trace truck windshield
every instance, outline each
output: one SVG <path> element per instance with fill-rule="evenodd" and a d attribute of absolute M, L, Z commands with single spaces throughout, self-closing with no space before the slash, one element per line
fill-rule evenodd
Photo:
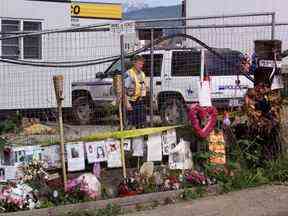
<path fill-rule="evenodd" d="M 121 61 L 120 59 L 115 62 L 111 64 L 105 72 L 106 77 L 111 78 L 113 75 L 121 73 Z M 129 68 L 130 64 L 130 63 L 129 59 L 126 59 L 125 62 L 125 70 L 127 70 Z"/>

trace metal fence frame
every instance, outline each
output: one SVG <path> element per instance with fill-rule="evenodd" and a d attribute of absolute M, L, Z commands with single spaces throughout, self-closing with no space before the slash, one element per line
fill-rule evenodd
<path fill-rule="evenodd" d="M 142 30 L 150 30 L 150 35 L 151 71 L 150 86 L 153 86 L 154 54 L 155 31 L 161 29 L 179 29 L 183 30 L 188 29 L 215 29 L 220 28 L 224 29 L 229 28 L 256 27 L 271 27 L 271 39 L 275 39 L 276 31 L 276 26 L 288 26 L 288 23 L 276 23 L 276 12 L 264 12 L 262 13 L 254 13 L 236 14 L 232 14 L 216 16 L 209 16 L 187 17 L 179 18 L 157 19 L 141 20 L 135 21 L 136 25 L 135 31 L 138 32 Z M 23 37 L 27 36 L 42 35 L 59 33 L 66 32 L 79 32 L 87 30 L 98 31 L 105 31 L 109 30 L 109 26 L 106 24 L 102 25 L 93 25 L 60 29 L 48 30 L 44 30 L 40 32 L 14 32 L 15 35 L 4 37 L 0 37 L 0 40 L 2 40 Z M 213 19 L 218 20 L 223 19 L 228 20 L 232 18 L 248 18 L 250 17 L 268 17 L 272 21 L 257 23 L 226 24 L 208 25 L 186 25 L 187 24 L 188 21 L 211 20 Z M 19 63 L 22 64 L 27 64 L 32 66 L 55 67 L 72 67 L 72 63 L 78 67 L 83 66 L 84 62 L 47 62 L 47 64 L 41 62 L 41 63 L 25 61 L 19 61 L 0 59 L 0 61 L 15 64 Z M 153 88 L 151 88 L 150 95 L 150 114 L 151 126 L 153 126 L 153 93 Z M 185 24 L 185 25 L 176 26 L 170 26 L 165 25 L 164 27 L 156 23 L 163 22 L 179 21 Z M 93 60 L 89 60 L 89 64 L 93 65 L 103 61 L 105 59 L 97 59 Z M 125 57 L 125 52 L 123 47 L 121 43 L 121 50 L 122 62 Z M 114 56 L 106 59 L 108 62 L 116 59 L 121 57 L 119 56 Z M 125 34 L 123 37 L 125 38 Z"/>

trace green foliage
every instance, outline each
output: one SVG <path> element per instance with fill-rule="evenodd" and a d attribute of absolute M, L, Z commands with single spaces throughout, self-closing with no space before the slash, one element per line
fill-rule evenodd
<path fill-rule="evenodd" d="M 265 176 L 264 170 L 260 168 L 259 168 L 255 170 L 242 170 L 234 175 L 234 176 L 223 178 L 222 179 L 219 183 L 222 189 L 222 192 L 228 192 L 236 190 L 239 190 L 251 187 L 254 187 L 269 183 L 269 179 Z"/>
<path fill-rule="evenodd" d="M 288 157 L 286 156 L 284 156 L 280 158 L 279 159 L 265 162 L 265 174 L 270 181 L 275 182 L 284 182 L 288 181 Z"/>
<path fill-rule="evenodd" d="M 6 140 L 0 137 L 0 150 L 3 150 L 8 143 Z"/>
<path fill-rule="evenodd" d="M 240 164 L 242 168 L 251 169 L 257 168 L 257 167 L 261 166 L 262 162 L 262 153 L 263 143 L 262 145 L 263 140 L 258 137 L 256 137 L 252 139 L 244 139 L 238 140 L 237 145 L 236 145 L 230 149 L 230 156 L 231 161 L 235 161 L 239 163 Z"/>
<path fill-rule="evenodd" d="M 41 200 L 40 208 L 51 208 L 55 206 L 55 204 L 49 200 L 43 200 L 42 202 Z"/>
<path fill-rule="evenodd" d="M 0 213 L 9 212 L 16 212 L 22 210 L 26 210 L 23 208 L 24 209 L 19 208 L 19 206 L 13 203 L 10 203 L 1 201 L 0 204 Z"/>
<path fill-rule="evenodd" d="M 88 197 L 84 192 L 80 191 L 80 185 L 73 190 L 73 192 L 69 192 L 69 193 L 62 191 L 59 192 L 59 201 L 60 205 L 73 204 L 75 204 L 85 202 L 94 201 Z"/>
<path fill-rule="evenodd" d="M 157 187 L 155 181 L 153 177 L 152 177 L 148 179 L 146 183 L 147 184 L 143 184 L 142 186 L 145 194 L 146 193 L 153 193 L 157 191 Z"/>
<path fill-rule="evenodd" d="M 21 124 L 22 118 L 21 114 L 17 112 L 17 113 L 13 115 L 9 118 L 4 121 L 0 122 L 0 135 L 3 134 L 11 132 L 15 132 L 18 133 L 20 129 L 19 129 Z"/>
<path fill-rule="evenodd" d="M 105 207 L 107 208 L 91 210 L 82 210 L 70 212 L 66 214 L 62 215 L 64 214 L 59 215 L 58 213 L 58 216 L 116 216 L 122 214 L 123 212 L 120 206 L 113 204 L 109 204 Z"/>
<path fill-rule="evenodd" d="M 201 186 L 194 188 L 185 188 L 183 194 L 182 192 L 181 197 L 185 200 L 190 200 L 197 199 L 202 197 L 206 194 L 206 190 L 205 187 Z"/>
<path fill-rule="evenodd" d="M 14 132 L 17 126 L 16 125 L 12 120 L 7 120 L 5 121 L 0 123 L 0 134 L 6 134 L 4 133 Z"/>
<path fill-rule="evenodd" d="M 96 216 L 114 216 L 118 215 L 122 213 L 122 210 L 120 206 L 113 204 L 108 204 L 106 208 L 104 209 L 99 209 L 96 214 Z"/>

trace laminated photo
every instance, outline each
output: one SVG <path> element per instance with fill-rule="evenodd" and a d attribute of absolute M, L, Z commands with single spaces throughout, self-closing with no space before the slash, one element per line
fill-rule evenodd
<path fill-rule="evenodd" d="M 143 157 L 144 153 L 144 137 L 136 137 L 138 138 L 134 138 L 132 142 L 133 154 L 133 156 L 138 157 Z"/>
<path fill-rule="evenodd" d="M 22 147 L 17 147 L 13 148 L 14 158 L 14 165 L 16 166 L 29 163 L 33 161 L 34 160 L 41 160 L 42 158 L 42 148 L 39 146 L 24 146 Z"/>
<path fill-rule="evenodd" d="M 61 168 L 61 152 L 60 145 L 53 145 L 49 146 L 43 147 L 42 155 L 42 159 L 44 163 L 46 168 L 51 168 L 49 169 L 56 168 Z"/>
<path fill-rule="evenodd" d="M 0 167 L 0 182 L 6 181 L 5 180 L 5 167 Z"/>
<path fill-rule="evenodd" d="M 192 155 L 190 148 L 190 144 L 182 139 L 181 140 L 181 141 L 177 144 L 175 148 L 171 149 L 169 156 L 169 165 L 170 169 L 179 169 L 183 170 L 187 169 L 191 169 L 193 168 Z"/>
<path fill-rule="evenodd" d="M 10 180 L 14 180 L 16 179 L 17 169 L 15 166 L 6 166 L 5 169 L 5 180 L 9 181 Z"/>
<path fill-rule="evenodd" d="M 13 147 L 14 159 L 14 165 L 17 166 L 21 165 L 25 163 L 25 155 L 26 155 L 25 151 L 25 147 L 15 147 L 14 149 Z"/>
<path fill-rule="evenodd" d="M 164 131 L 161 136 L 162 150 L 162 154 L 165 155 L 169 155 L 170 151 L 170 149 L 175 147 L 177 143 L 176 129 L 175 131 L 175 129 L 171 129 L 173 130 Z"/>
<path fill-rule="evenodd" d="M 76 143 L 68 143 L 66 144 L 67 154 L 68 167 L 68 171 L 80 171 L 85 170 L 85 161 L 84 150 L 84 146 L 83 142 L 80 142 Z"/>
<path fill-rule="evenodd" d="M 39 146 L 28 146 L 26 147 L 25 148 L 25 163 L 29 163 L 33 161 L 34 160 L 42 160 L 42 148 Z"/>
<path fill-rule="evenodd" d="M 131 139 L 125 139 L 123 144 L 124 150 L 125 151 L 131 151 Z"/>
<path fill-rule="evenodd" d="M 0 169 L 0 182 L 10 181 L 11 180 L 15 180 L 16 178 L 17 167 L 13 166 L 1 166 Z"/>
<path fill-rule="evenodd" d="M 109 168 L 113 168 L 122 167 L 121 154 L 120 146 L 120 142 L 118 140 L 108 139 L 110 140 L 106 140 L 107 157 L 108 166 Z"/>
<path fill-rule="evenodd" d="M 91 142 L 85 143 L 86 148 L 86 152 L 88 161 L 88 163 L 102 162 L 107 161 L 107 153 L 106 148 L 105 141 L 99 141 L 95 142 Z"/>
<path fill-rule="evenodd" d="M 147 143 L 147 161 L 162 161 L 162 156 L 161 135 L 160 133 L 157 134 L 149 135 Z"/>

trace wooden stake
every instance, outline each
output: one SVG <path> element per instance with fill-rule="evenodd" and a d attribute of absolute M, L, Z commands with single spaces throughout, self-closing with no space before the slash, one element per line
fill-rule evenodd
<path fill-rule="evenodd" d="M 122 100 L 125 100 L 125 96 L 123 95 L 122 86 L 123 84 L 121 75 L 116 75 L 114 78 L 114 88 L 116 91 L 116 93 L 118 101 L 119 117 L 120 127 L 120 131 L 123 131 L 124 129 L 123 117 L 122 104 Z M 121 157 L 123 172 L 123 176 L 126 180 L 127 177 L 126 164 L 125 157 L 124 144 L 124 140 L 122 137 L 120 140 Z"/>
<path fill-rule="evenodd" d="M 64 190 L 66 190 L 67 182 L 66 166 L 65 161 L 65 156 L 64 137 L 63 116 L 62 115 L 62 103 L 64 99 L 63 94 L 63 87 L 64 77 L 61 75 L 57 76 L 55 76 L 53 77 L 54 87 L 57 103 L 58 115 L 58 123 L 60 138 L 61 152 L 61 156 L 62 170 L 63 178 Z"/>
<path fill-rule="evenodd" d="M 127 177 L 126 164 L 125 157 L 124 144 L 124 140 L 122 137 L 120 140 L 121 156 L 123 171 L 123 176 L 126 180 Z M 120 130 L 123 131 L 123 125 L 122 110 L 122 106 L 120 102 L 119 104 L 119 108 L 120 124 Z"/>

